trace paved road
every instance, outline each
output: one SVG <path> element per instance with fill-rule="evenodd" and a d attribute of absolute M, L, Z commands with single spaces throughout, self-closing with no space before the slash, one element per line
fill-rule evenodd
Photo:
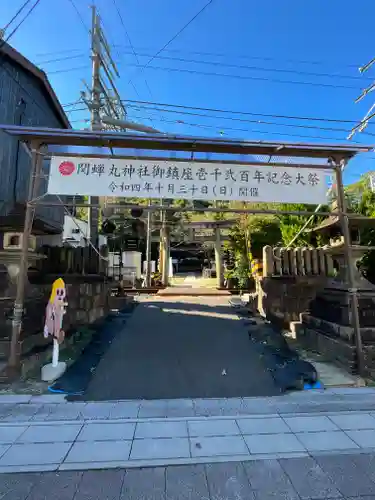
<path fill-rule="evenodd" d="M 9 474 L 0 475 L 0 497 L 9 500 L 104 500 L 138 500 L 142 499 L 157 500 L 268 500 L 298 500 L 338 498 L 360 498 L 370 500 L 375 498 L 375 455 L 359 454 L 355 455 L 339 455 L 271 460 L 200 465 L 120 470 L 106 470 L 51 473 Z"/>
<path fill-rule="evenodd" d="M 271 375 L 265 367 L 249 341 L 247 331 L 228 303 L 228 297 L 184 297 L 155 297 L 142 299 L 126 326 L 119 334 L 99 364 L 84 398 L 92 400 L 139 399 L 208 398 L 258 396 L 269 396 L 280 394 Z"/>

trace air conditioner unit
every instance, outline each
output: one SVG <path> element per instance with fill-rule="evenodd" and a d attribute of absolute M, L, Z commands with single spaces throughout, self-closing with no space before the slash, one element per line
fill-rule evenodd
<path fill-rule="evenodd" d="M 11 232 L 7 233 L 4 233 L 3 246 L 4 250 L 18 250 L 18 251 L 22 249 L 23 237 L 23 233 L 15 232 Z M 29 240 L 29 251 L 35 251 L 36 247 L 36 238 L 34 235 L 30 235 Z"/>

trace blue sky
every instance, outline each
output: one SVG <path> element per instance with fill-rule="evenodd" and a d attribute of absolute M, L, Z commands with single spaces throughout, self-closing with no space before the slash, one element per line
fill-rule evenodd
<path fill-rule="evenodd" d="M 357 121 L 363 117 L 373 102 L 371 94 L 356 105 L 353 101 L 375 76 L 375 68 L 361 76 L 357 68 L 375 56 L 375 43 L 373 35 L 375 1 L 321 0 L 306 2 L 299 0 L 230 0 L 216 0 L 180 35 L 143 72 L 133 66 L 139 63 L 131 50 L 124 28 L 112 0 L 96 0 L 109 43 L 113 46 L 113 57 L 118 63 L 121 76 L 117 83 L 121 98 L 270 115 L 270 117 L 189 111 L 212 117 L 162 112 L 153 110 L 128 108 L 129 117 L 165 131 L 193 135 L 233 137 L 251 139 L 301 141 L 307 142 L 344 141 L 352 123 L 330 122 L 277 118 L 273 115 L 325 118 L 336 120 Z M 41 0 L 39 5 L 10 41 L 12 45 L 47 72 L 62 104 L 76 102 L 83 87 L 82 79 L 90 80 L 89 37 L 86 27 L 90 26 L 91 14 L 88 0 L 72 0 L 82 17 L 77 14 L 70 0 Z M 116 0 L 126 28 L 141 64 L 145 63 L 205 4 L 207 0 Z M 353 182 L 362 173 L 374 169 L 375 152 L 366 158 L 354 160 L 346 171 L 346 182 Z M 0 0 L 1 26 L 9 20 L 25 0 Z M 88 115 L 87 111 L 74 111 L 68 114 L 74 127 L 83 128 Z M 374 135 L 357 134 L 354 139 L 363 144 L 375 144 L 375 121 L 366 130 Z M 254 123 L 250 121 L 263 120 L 272 124 Z M 337 130 L 323 130 L 319 128 L 332 128 Z M 134 88 L 128 81 L 133 78 Z"/>

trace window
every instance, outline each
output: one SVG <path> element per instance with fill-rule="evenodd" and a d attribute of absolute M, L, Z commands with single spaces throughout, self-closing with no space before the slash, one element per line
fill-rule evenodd
<path fill-rule="evenodd" d="M 12 237 L 11 235 L 9 242 L 9 246 L 19 246 L 20 242 L 20 236 L 18 235 L 13 235 Z"/>

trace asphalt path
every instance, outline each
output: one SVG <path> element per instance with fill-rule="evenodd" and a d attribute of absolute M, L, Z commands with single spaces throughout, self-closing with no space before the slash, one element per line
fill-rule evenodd
<path fill-rule="evenodd" d="M 110 347 L 101 360 L 94 373 L 84 397 L 88 400 L 149 399 L 200 398 L 219 398 L 261 396 L 272 396 L 280 393 L 270 373 L 249 338 L 245 323 L 240 320 L 228 303 L 228 297 L 189 297 L 185 296 L 165 297 L 155 296 L 141 299 L 133 314 L 124 327 L 120 329 Z"/>

